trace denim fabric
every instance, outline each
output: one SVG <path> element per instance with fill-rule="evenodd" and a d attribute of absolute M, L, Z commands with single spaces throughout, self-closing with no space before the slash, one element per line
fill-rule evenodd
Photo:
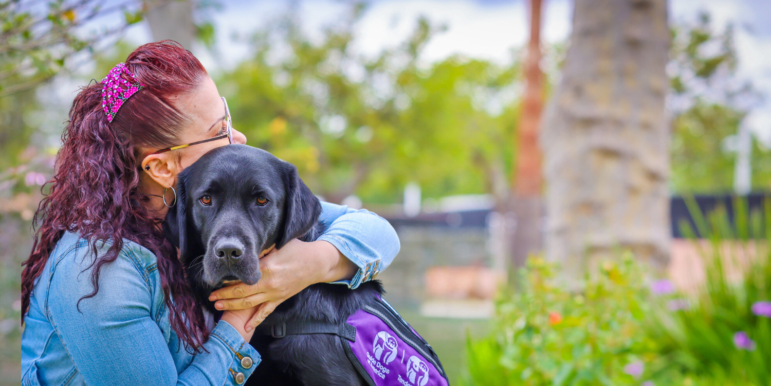
<path fill-rule="evenodd" d="M 95 297 L 81 301 L 77 310 L 78 300 L 92 291 L 90 264 L 94 260 L 87 242 L 76 234 L 67 232 L 59 242 L 34 286 L 22 340 L 22 385 L 229 385 L 237 385 L 236 376 L 241 372 L 246 379 L 260 362 L 260 355 L 226 322 L 220 321 L 212 331 L 211 338 L 204 346 L 207 352 L 193 356 L 182 347 L 174 331 L 170 328 L 169 313 L 165 306 L 155 255 L 145 248 L 126 240 L 117 260 L 103 266 L 100 272 L 100 289 Z M 250 357 L 254 363 L 248 370 L 240 365 L 242 357 Z M 104 255 L 109 245 L 97 242 L 98 255 Z"/>
<path fill-rule="evenodd" d="M 332 283 L 339 284 L 345 284 L 354 290 L 362 283 L 375 278 L 378 274 L 389 266 L 400 249 L 400 244 L 397 234 L 389 222 L 376 214 L 365 209 L 358 210 L 322 201 L 322 212 L 319 219 L 325 226 L 325 232 L 316 240 L 325 240 L 333 245 L 351 261 L 360 268 L 351 280 L 343 280 Z"/>
<path fill-rule="evenodd" d="M 260 354 L 225 321 L 219 321 L 211 332 L 211 339 L 203 346 L 208 351 L 193 356 L 186 351 L 170 327 L 169 312 L 164 303 L 155 255 L 142 246 L 126 240 L 117 260 L 103 266 L 100 272 L 100 289 L 95 297 L 78 301 L 92 291 L 90 266 L 93 259 L 89 244 L 77 234 L 66 232 L 49 257 L 43 272 L 36 281 L 31 295 L 29 312 L 25 316 L 25 327 L 22 339 L 22 385 L 237 385 L 239 380 L 248 378 L 260 362 Z M 334 204 L 322 203 L 321 220 L 328 226 L 321 238 L 331 243 L 360 268 L 353 280 L 340 282 L 354 288 L 364 281 L 370 279 L 390 264 L 400 247 L 396 233 L 387 221 L 365 210 L 353 210 Z M 108 248 L 107 244 L 97 243 L 97 255 L 103 255 Z"/>

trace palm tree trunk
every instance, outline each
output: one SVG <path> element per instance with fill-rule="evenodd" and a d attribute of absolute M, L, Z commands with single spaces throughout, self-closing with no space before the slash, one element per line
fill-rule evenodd
<path fill-rule="evenodd" d="M 543 84 L 543 74 L 540 68 L 541 55 L 540 37 L 542 0 L 530 0 L 530 34 L 524 71 L 525 75 L 525 91 L 518 132 L 517 170 L 514 185 L 514 193 L 511 207 L 517 219 L 510 249 L 514 266 L 522 266 L 529 254 L 540 252 L 542 245 L 542 236 L 541 227 L 542 209 L 541 190 L 542 186 L 541 167 L 541 153 L 538 143 L 538 136 L 544 99 Z"/>
<path fill-rule="evenodd" d="M 545 113 L 541 140 L 545 156 L 545 175 L 548 188 L 546 199 L 549 216 L 546 241 L 547 257 L 562 263 L 569 278 L 576 278 L 590 264 L 617 256 L 622 249 L 631 250 L 639 259 L 653 262 L 661 268 L 668 261 L 670 237 L 667 178 L 669 167 L 668 148 L 670 135 L 665 112 L 665 101 L 668 85 L 665 69 L 670 41 L 666 0 L 576 0 L 572 35 L 560 83 Z"/>

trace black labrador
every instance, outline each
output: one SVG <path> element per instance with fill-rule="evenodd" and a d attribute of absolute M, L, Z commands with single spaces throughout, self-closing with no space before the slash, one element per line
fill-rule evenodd
<path fill-rule="evenodd" d="M 274 245 L 279 249 L 295 237 L 307 242 L 315 240 L 323 231 L 318 220 L 321 210 L 320 202 L 298 176 L 296 167 L 263 150 L 243 145 L 230 145 L 212 150 L 180 174 L 178 183 L 176 208 L 169 211 L 163 226 L 167 236 L 180 250 L 181 260 L 186 269 L 188 278 L 198 300 L 209 312 L 218 313 L 208 299 L 211 292 L 233 281 L 256 284 L 261 276 L 259 261 L 262 252 Z M 374 296 L 384 292 L 378 281 L 362 283 L 355 291 L 341 285 L 327 284 L 312 285 L 280 305 L 258 328 L 250 342 L 262 356 L 262 361 L 246 384 L 265 385 L 367 385 L 347 358 L 340 339 L 331 334 L 292 335 L 276 338 L 265 332 L 263 326 L 279 326 L 283 322 L 294 320 L 309 324 L 320 323 L 340 325 L 352 314 L 374 300 Z"/>

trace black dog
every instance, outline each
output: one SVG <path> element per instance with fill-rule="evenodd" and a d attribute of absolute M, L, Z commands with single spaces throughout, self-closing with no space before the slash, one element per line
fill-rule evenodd
<path fill-rule="evenodd" d="M 295 237 L 307 242 L 316 239 L 322 231 L 318 218 L 321 212 L 320 202 L 298 176 L 295 166 L 279 159 L 265 151 L 243 145 L 231 145 L 212 150 L 179 175 L 176 210 L 169 210 L 164 227 L 167 237 L 179 247 L 182 262 L 198 301 L 213 313 L 218 313 L 208 299 L 211 292 L 237 279 L 247 284 L 257 283 L 261 276 L 259 262 L 262 253 L 274 245 L 279 249 Z M 347 357 L 340 339 L 330 334 L 292 335 L 274 339 L 263 326 L 277 326 L 286 321 L 301 321 L 310 325 L 341 325 L 353 313 L 374 301 L 374 296 L 384 292 L 379 282 L 371 281 L 361 285 L 355 291 L 339 285 L 319 284 L 311 286 L 281 304 L 261 325 L 250 342 L 262 356 L 262 362 L 246 384 L 265 385 L 367 385 Z"/>

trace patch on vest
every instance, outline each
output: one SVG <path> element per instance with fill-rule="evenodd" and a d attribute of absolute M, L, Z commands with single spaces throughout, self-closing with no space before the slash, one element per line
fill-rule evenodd
<path fill-rule="evenodd" d="M 349 357 L 352 361 L 357 361 L 354 365 L 365 379 L 371 379 L 373 384 L 377 386 L 445 386 L 449 385 L 443 368 L 432 348 L 384 301 L 380 299 L 377 307 L 368 307 L 355 313 L 348 318 L 347 323 L 356 329 L 356 341 L 342 341 L 346 348 L 350 348 Z"/>

